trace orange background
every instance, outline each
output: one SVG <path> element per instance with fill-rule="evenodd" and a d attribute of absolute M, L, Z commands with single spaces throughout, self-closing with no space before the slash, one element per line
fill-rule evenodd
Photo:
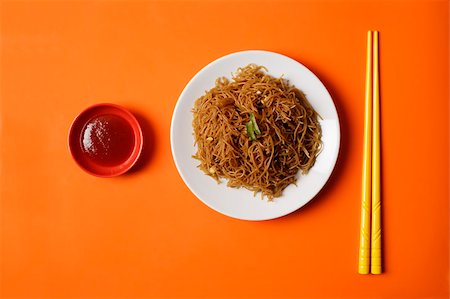
<path fill-rule="evenodd" d="M 1 7 L 1 158 L 0 162 L 1 226 L 1 298 L 163 298 L 186 297 L 207 298 L 447 298 L 449 294 L 449 58 L 449 1 L 175 1 L 36 1 L 3 1 Z M 229 53 L 248 49 L 263 49 L 285 54 L 303 63 L 319 76 L 332 94 L 341 119 L 342 145 L 337 167 L 325 189 L 308 205 L 295 213 L 273 221 L 249 222 L 228 218 L 208 208 L 193 196 L 178 175 L 170 153 L 169 132 L 172 112 L 180 92 L 195 73 L 212 60 Z M 381 57 L 383 214 L 385 274 L 377 276 L 357 275 L 359 231 L 366 33 L 368 29 L 380 29 Z M 84 108 L 97 102 L 113 102 L 127 107 L 137 114 L 150 141 L 137 168 L 129 174 L 114 179 L 100 179 L 84 173 L 72 160 L 67 148 L 67 134 L 71 121 Z"/>

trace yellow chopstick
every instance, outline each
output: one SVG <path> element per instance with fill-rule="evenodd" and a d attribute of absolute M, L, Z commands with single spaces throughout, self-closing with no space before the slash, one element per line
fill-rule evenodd
<path fill-rule="evenodd" d="M 381 212 L 380 189 L 380 120 L 379 97 L 379 44 L 378 31 L 374 31 L 373 40 L 373 116 L 372 120 L 373 124 L 372 131 L 372 198 L 371 243 L 371 274 L 381 274 L 382 270 L 381 263 L 382 256 L 381 255 L 381 221 L 380 217 Z"/>
<path fill-rule="evenodd" d="M 363 274 L 368 274 L 370 266 L 370 227 L 371 205 L 371 170 L 372 132 L 372 52 L 372 31 L 368 31 L 367 38 L 366 78 L 365 103 L 364 143 L 363 163 L 362 186 L 361 219 L 360 235 L 359 258 L 359 264 L 358 273 Z"/>
<path fill-rule="evenodd" d="M 363 168 L 362 185 L 361 219 L 359 259 L 359 265 L 358 272 L 361 274 L 381 274 L 382 270 L 381 237 L 381 209 L 380 186 L 380 120 L 379 97 L 379 35 L 378 31 L 368 31 L 367 42 L 365 107 L 364 138 Z"/>

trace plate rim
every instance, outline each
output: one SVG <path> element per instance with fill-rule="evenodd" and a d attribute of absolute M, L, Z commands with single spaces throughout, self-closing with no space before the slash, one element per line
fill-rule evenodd
<path fill-rule="evenodd" d="M 327 184 L 330 178 L 335 170 L 337 162 L 341 149 L 341 123 L 337 109 L 333 98 L 323 82 L 318 78 L 316 74 L 307 67 L 298 61 L 286 55 L 271 51 L 263 50 L 245 50 L 231 53 L 224 55 L 210 62 L 200 69 L 187 83 L 178 97 L 175 105 L 173 109 L 170 128 L 170 141 L 172 157 L 178 173 L 189 190 L 204 204 L 211 209 L 226 216 L 236 219 L 250 221 L 263 221 L 275 219 L 288 215 L 298 210 L 313 200 L 323 189 Z M 293 209 L 275 216 L 256 218 L 252 218 L 238 217 L 211 205 L 210 203 L 202 199 L 191 185 L 181 170 L 175 154 L 174 125 L 177 113 L 181 104 L 181 100 L 185 94 L 196 80 L 204 72 L 215 65 L 220 63 L 224 60 L 226 60 L 233 56 L 238 56 L 245 54 L 249 55 L 254 54 L 258 54 L 278 56 L 279 58 L 286 59 L 299 67 L 304 69 L 312 75 L 321 84 L 331 100 L 331 107 L 336 118 L 337 124 L 336 145 L 336 150 L 333 154 L 332 159 L 332 164 L 329 172 L 321 187 L 305 202 L 300 202 L 300 204 Z"/>

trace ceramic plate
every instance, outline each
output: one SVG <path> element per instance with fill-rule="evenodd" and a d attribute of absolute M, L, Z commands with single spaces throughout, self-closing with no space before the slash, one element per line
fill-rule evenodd
<path fill-rule="evenodd" d="M 338 156 L 340 141 L 340 130 L 339 121 L 336 109 L 330 94 L 320 80 L 302 64 L 284 55 L 266 51 L 244 51 L 235 53 L 219 58 L 205 67 L 194 76 L 182 92 L 175 107 L 172 118 L 171 131 L 171 145 L 173 157 L 177 168 L 183 180 L 191 191 L 205 204 L 216 211 L 228 216 L 245 220 L 267 220 L 283 216 L 296 210 L 303 206 L 316 196 L 319 191 L 324 187 L 333 170 Z M 282 76 L 305 93 L 306 97 L 321 117 L 323 150 L 317 158 L 316 162 L 307 175 L 298 174 L 297 186 L 292 184 L 285 189 L 281 197 L 276 198 L 272 201 L 262 200 L 259 194 L 255 197 L 252 192 L 244 188 L 239 189 L 227 187 L 225 181 L 220 184 L 197 168 L 199 161 L 192 158 L 195 151 L 192 123 L 193 116 L 191 111 L 196 100 L 215 85 L 216 78 L 224 76 L 229 78 L 239 67 L 243 67 L 251 63 L 267 67 L 269 74 L 275 77 Z"/>

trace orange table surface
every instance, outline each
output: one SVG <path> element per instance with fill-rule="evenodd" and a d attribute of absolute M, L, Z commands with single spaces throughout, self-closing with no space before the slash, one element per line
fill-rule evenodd
<path fill-rule="evenodd" d="M 0 298 L 440 298 L 449 298 L 449 1 L 166 1 L 1 1 L 0 143 L 1 247 Z M 300 61 L 318 75 L 333 96 L 341 121 L 342 137 L 341 150 L 336 168 L 328 184 L 314 200 L 299 211 L 275 220 L 259 222 L 241 221 L 224 216 L 205 206 L 187 188 L 178 174 L 171 155 L 169 136 L 171 116 L 179 94 L 193 75 L 209 62 L 226 54 L 247 49 L 260 49 L 278 52 Z M 382 188 L 385 273 L 377 276 L 357 274 L 361 190 L 366 32 L 370 29 L 380 30 L 382 142 Z M 127 107 L 137 115 L 143 126 L 147 144 L 143 158 L 131 173 L 113 179 L 100 179 L 84 173 L 72 160 L 67 147 L 67 133 L 73 118 L 84 108 L 97 102 L 113 102 Z"/>

